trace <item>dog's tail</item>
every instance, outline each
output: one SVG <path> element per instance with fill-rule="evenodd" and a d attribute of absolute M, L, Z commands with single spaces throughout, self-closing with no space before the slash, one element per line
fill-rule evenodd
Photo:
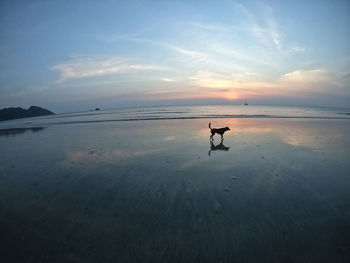
<path fill-rule="evenodd" d="M 211 123 L 209 123 L 209 129 L 213 129 L 211 127 Z"/>

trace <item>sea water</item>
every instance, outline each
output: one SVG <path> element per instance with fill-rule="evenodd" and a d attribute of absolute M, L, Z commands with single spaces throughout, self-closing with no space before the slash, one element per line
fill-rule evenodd
<path fill-rule="evenodd" d="M 266 106 L 248 105 L 226 105 L 222 106 L 179 106 L 157 107 L 138 108 L 116 109 L 70 113 L 65 113 L 53 115 L 5 121 L 0 123 L 0 129 L 44 125 L 78 123 L 99 122 L 127 121 L 148 120 L 183 119 L 207 119 L 230 118 L 286 118 L 341 119 L 350 119 L 350 109 L 338 108 L 314 107 Z"/>

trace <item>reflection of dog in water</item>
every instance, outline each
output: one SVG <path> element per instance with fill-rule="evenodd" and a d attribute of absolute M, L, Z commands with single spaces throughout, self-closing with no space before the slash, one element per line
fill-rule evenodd
<path fill-rule="evenodd" d="M 209 129 L 211 130 L 211 134 L 210 139 L 214 140 L 213 139 L 213 137 L 215 134 L 216 133 L 220 135 L 221 135 L 221 140 L 223 140 L 223 136 L 226 131 L 230 130 L 230 128 L 229 127 L 219 128 L 211 128 L 211 123 L 209 123 Z"/>
<path fill-rule="evenodd" d="M 225 147 L 227 146 L 223 145 L 223 140 L 221 140 L 220 144 L 216 145 L 214 145 L 213 140 L 210 140 L 210 151 L 208 153 L 209 157 L 210 156 L 212 151 L 223 150 L 223 151 L 227 151 L 231 148 L 229 147 Z"/>

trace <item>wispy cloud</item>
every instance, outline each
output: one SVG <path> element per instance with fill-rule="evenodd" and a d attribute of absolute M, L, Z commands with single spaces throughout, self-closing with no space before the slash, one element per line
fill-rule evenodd
<path fill-rule="evenodd" d="M 333 74 L 329 71 L 325 69 L 313 69 L 311 70 L 298 70 L 282 75 L 279 81 L 281 86 L 285 86 L 289 88 L 292 92 L 293 90 L 298 91 L 323 93 L 332 91 L 332 94 L 343 93 L 343 86 L 337 74 Z"/>
<path fill-rule="evenodd" d="M 302 52 L 306 51 L 306 48 L 305 48 L 298 46 L 293 46 L 289 48 L 290 49 L 286 51 L 297 52 Z"/>
<path fill-rule="evenodd" d="M 183 48 L 174 45 L 170 45 L 168 44 L 164 46 L 168 46 L 166 47 L 170 48 L 180 54 L 193 58 L 201 59 L 205 59 L 207 57 L 205 53 L 192 50 Z"/>
<path fill-rule="evenodd" d="M 307 83 L 314 82 L 319 82 L 328 80 L 327 71 L 324 69 L 315 69 L 311 70 L 298 70 L 288 73 L 284 74 L 281 78 L 283 81 L 302 82 L 309 82 Z"/>
<path fill-rule="evenodd" d="M 214 88 L 222 88 L 231 87 L 235 85 L 234 81 L 229 75 L 206 71 L 198 71 L 195 75 L 189 78 L 190 82 L 191 81 L 192 85 L 199 87 Z"/>
<path fill-rule="evenodd" d="M 165 82 L 175 82 L 175 80 L 171 78 L 162 78 L 161 80 Z"/>
<path fill-rule="evenodd" d="M 143 43 L 150 44 L 161 47 L 168 50 L 175 52 L 179 55 L 180 55 L 188 59 L 190 59 L 198 61 L 207 61 L 208 59 L 208 54 L 205 53 L 200 51 L 189 48 L 183 47 L 179 45 L 169 43 L 165 42 L 159 41 L 143 38 L 130 38 L 127 40 L 132 41 L 139 42 Z"/>
<path fill-rule="evenodd" d="M 189 78 L 192 85 L 199 87 L 207 87 L 216 89 L 217 88 L 229 88 L 242 86 L 244 83 L 248 83 L 254 81 L 259 74 L 253 72 L 231 73 L 229 74 L 206 71 L 198 71 L 195 75 Z"/>
<path fill-rule="evenodd" d="M 209 23 L 211 24 L 195 21 L 187 23 L 184 25 L 197 28 L 201 30 L 211 31 L 215 32 L 219 32 L 228 33 L 232 32 L 232 26 L 220 23 Z"/>
<path fill-rule="evenodd" d="M 199 88 L 201 92 L 208 93 L 210 89 L 212 92 L 216 92 L 217 96 L 231 99 L 248 97 L 252 98 L 262 96 L 297 96 L 306 92 L 313 92 L 315 93 L 326 92 L 332 89 L 335 93 L 339 84 L 336 80 L 331 78 L 329 72 L 324 69 L 313 69 L 309 70 L 296 70 L 282 75 L 274 81 L 265 81 L 257 74 L 248 72 L 245 74 L 226 74 L 204 71 L 199 71 L 193 76 L 188 79 L 191 81 L 192 86 Z"/>
<path fill-rule="evenodd" d="M 275 17 L 273 9 L 267 4 L 260 3 L 260 11 L 262 11 L 258 13 L 263 15 L 256 15 L 252 12 L 246 7 L 242 4 L 236 2 L 235 6 L 246 18 L 246 27 L 247 31 L 251 33 L 256 40 L 268 48 L 272 48 L 280 52 L 287 52 L 285 53 L 294 52 L 301 52 L 305 51 L 305 48 L 295 45 L 290 46 L 284 41 L 285 36 L 282 32 L 280 24 Z"/>
<path fill-rule="evenodd" d="M 51 67 L 51 69 L 60 73 L 60 77 L 58 82 L 62 82 L 66 81 L 70 79 L 76 79 L 109 75 L 128 72 L 139 71 L 144 71 L 155 70 L 157 71 L 170 70 L 166 67 L 150 64 L 140 63 L 134 62 L 124 59 L 117 57 L 112 57 L 107 59 L 101 58 L 82 58 L 72 59 L 63 63 L 59 63 Z"/>

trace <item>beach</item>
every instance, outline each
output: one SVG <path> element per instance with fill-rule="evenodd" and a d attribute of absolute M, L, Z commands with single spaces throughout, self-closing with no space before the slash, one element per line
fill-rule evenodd
<path fill-rule="evenodd" d="M 326 1 L 226 1 L 173 1 L 53 1 L 31 0 L 27 1 L 0 1 L 0 263 L 350 263 L 350 0 Z"/>
<path fill-rule="evenodd" d="M 223 118 L 213 118 L 91 122 L 56 125 L 37 125 L 33 122 L 26 126 L 3 129 L 0 134 L 0 182 L 0 237 L 3 262 L 348 262 L 350 258 L 350 121 L 346 119 L 266 118 Z M 217 135 L 210 141 L 209 121 L 215 127 L 230 127 L 223 140 Z"/>

